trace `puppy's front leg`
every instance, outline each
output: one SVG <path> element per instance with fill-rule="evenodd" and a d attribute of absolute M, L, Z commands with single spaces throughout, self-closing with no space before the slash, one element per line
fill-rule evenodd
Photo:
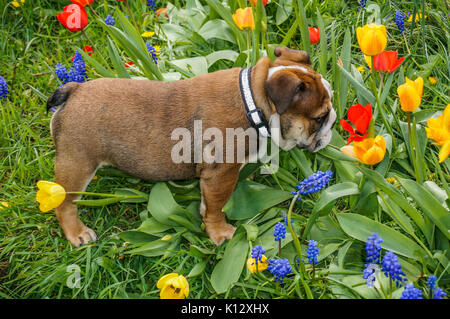
<path fill-rule="evenodd" d="M 200 177 L 200 182 L 202 197 L 202 201 L 200 211 L 206 228 L 206 232 L 212 241 L 218 246 L 227 239 L 231 239 L 236 229 L 236 228 L 226 222 L 225 215 L 221 210 L 231 196 L 238 180 L 239 171 L 241 164 L 212 164 L 212 165 L 202 169 Z"/>

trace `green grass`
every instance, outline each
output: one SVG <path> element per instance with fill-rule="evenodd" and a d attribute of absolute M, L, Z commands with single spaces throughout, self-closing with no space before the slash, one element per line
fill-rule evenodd
<path fill-rule="evenodd" d="M 201 260 L 191 254 L 188 242 L 184 240 L 167 258 L 124 255 L 124 241 L 118 237 L 121 232 L 137 228 L 148 215 L 145 204 L 115 204 L 99 208 L 87 208 L 80 215 L 81 220 L 95 231 L 99 238 L 98 242 L 74 249 L 65 238 L 53 213 L 40 213 L 35 198 L 37 180 L 53 180 L 54 146 L 49 133 L 49 122 L 51 115 L 45 113 L 45 99 L 60 85 L 53 72 L 56 63 L 69 64 L 75 48 L 88 43 L 77 34 L 72 34 L 63 28 L 54 17 L 69 1 L 27 0 L 24 7 L 0 6 L 0 74 L 7 80 L 10 91 L 8 98 L 0 100 L 0 201 L 9 202 L 12 207 L 0 210 L 0 298 L 159 298 L 159 292 L 155 284 L 162 275 L 171 272 L 187 273 Z M 406 34 L 411 54 L 404 65 L 405 75 L 411 76 L 414 70 L 421 70 L 433 55 L 437 57 L 437 64 L 429 71 L 439 82 L 433 86 L 426 80 L 422 110 L 442 110 L 449 101 L 448 18 L 443 13 L 448 12 L 442 1 L 427 1 L 427 20 L 424 30 L 425 42 L 420 28 L 416 27 L 411 34 L 408 22 Z M 225 246 L 216 248 L 208 239 L 202 238 L 202 247 L 214 250 L 201 274 L 189 279 L 191 298 L 297 298 L 303 295 L 295 281 L 281 289 L 270 282 L 265 284 L 264 278 L 242 275 L 238 283 L 224 294 L 218 295 L 211 286 L 210 277 L 215 265 L 223 256 Z M 363 65 L 363 59 L 356 42 L 355 29 L 360 25 L 364 15 L 353 1 L 312 1 L 305 6 L 308 13 L 319 9 L 326 25 L 326 33 L 330 35 L 333 22 L 338 52 L 343 48 L 345 27 L 349 27 L 352 36 L 351 61 L 357 65 Z M 127 177 L 113 176 L 106 170 L 99 170 L 98 179 L 91 182 L 87 191 L 111 194 L 115 188 L 133 188 L 149 193 L 152 183 Z M 195 45 L 163 51 L 160 58 L 206 55 L 223 45 L 220 41 L 203 42 L 191 39 Z M 316 298 L 338 298 L 348 295 L 342 285 L 331 280 L 326 281 L 314 280 L 310 284 Z M 293 21 L 292 16 L 278 26 L 273 23 L 276 7 L 274 3 L 267 8 L 271 23 L 268 31 L 270 43 L 280 43 Z M 401 57 L 407 54 L 407 49 L 394 23 L 383 21 L 389 33 L 389 49 L 398 50 Z M 357 274 L 363 262 L 363 243 L 354 241 L 349 254 L 362 262 L 346 265 L 347 271 Z M 66 267 L 74 263 L 81 268 L 81 288 L 69 289 L 66 284 L 69 274 Z M 412 2 L 382 1 L 382 17 L 399 9 L 412 12 Z M 305 175 L 287 153 L 282 153 L 282 166 L 298 181 Z M 106 48 L 106 39 L 99 26 L 92 25 L 86 30 L 98 48 Z M 116 1 L 97 1 L 96 11 L 104 17 L 116 7 Z M 282 188 L 286 185 L 275 176 L 257 176 L 257 180 L 264 184 Z M 331 168 L 330 161 L 307 155 L 314 170 Z M 302 205 L 297 219 L 304 224 L 317 197 Z M 330 213 L 333 217 L 340 212 L 351 212 L 347 200 L 338 200 Z M 377 211 L 369 216 L 394 228 L 400 229 L 394 221 Z M 318 271 L 323 277 L 332 261 L 340 257 L 333 254 L 320 265 Z M 329 41 L 328 72 L 327 76 L 334 85 L 331 46 Z M 356 100 L 355 91 L 351 87 L 345 105 L 339 106 L 344 110 Z M 302 46 L 298 30 L 287 46 Z M 231 67 L 232 63 L 220 61 L 211 70 Z M 89 79 L 100 77 L 95 70 L 88 66 Z M 393 105 L 397 94 L 388 94 L 387 105 Z M 320 54 L 314 51 L 313 63 L 317 70 Z M 440 183 L 433 168 L 429 169 L 430 178 Z M 406 174 L 398 164 L 393 164 L 393 171 Z M 342 93 L 338 91 L 333 102 L 336 107 Z M 404 113 L 397 111 L 394 115 L 405 122 Z M 403 80 L 396 76 L 392 90 Z M 448 181 L 449 166 L 442 165 Z M 185 1 L 174 1 L 175 5 L 184 7 Z M 293 246 L 282 253 L 293 254 Z M 443 278 L 450 282 L 447 269 Z M 400 137 L 399 129 L 394 127 L 395 134 Z M 435 146 L 429 146 L 429 150 L 436 153 Z M 343 290 L 330 289 L 334 284 Z M 289 203 L 285 202 L 279 206 L 287 208 Z M 164 6 L 162 1 L 157 1 L 158 7 Z"/>

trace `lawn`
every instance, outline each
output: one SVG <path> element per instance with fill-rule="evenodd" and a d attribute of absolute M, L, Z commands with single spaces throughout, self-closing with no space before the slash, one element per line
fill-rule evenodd
<path fill-rule="evenodd" d="M 298 298 L 331 299 L 447 298 L 450 286 L 449 260 L 450 256 L 450 165 L 449 46 L 449 10 L 447 1 L 395 1 L 295 0 L 261 1 L 231 0 L 141 1 L 93 0 L 85 9 L 90 23 L 71 33 L 56 17 L 72 2 L 68 0 L 4 1 L 0 9 L 0 298 L 161 298 L 157 283 L 164 274 L 177 273 L 187 278 L 190 298 Z M 52 111 L 46 112 L 46 100 L 55 90 L 80 72 L 82 81 L 105 77 L 142 78 L 164 81 L 175 81 L 218 70 L 254 65 L 263 55 L 274 59 L 274 50 L 278 45 L 309 52 L 314 69 L 328 79 L 333 89 L 333 105 L 338 117 L 330 144 L 315 154 L 297 148 L 279 153 L 280 168 L 271 174 L 262 174 L 259 169 L 263 164 L 249 164 L 242 170 L 237 188 L 224 210 L 230 223 L 238 228 L 233 239 L 217 247 L 207 236 L 199 214 L 200 194 L 198 180 L 158 183 L 137 179 L 110 167 L 101 168 L 88 187 L 79 206 L 80 219 L 97 233 L 99 241 L 75 248 L 66 240 L 53 211 L 41 212 L 36 197 L 38 180 L 54 181 L 54 145 L 48 129 Z M 300 196 L 301 182 L 318 171 L 331 172 L 322 189 Z M 351 130 L 360 128 L 348 115 L 370 114 L 364 126 L 367 134 L 345 148 Z M 240 8 L 253 7 L 253 27 L 240 29 L 232 15 Z M 265 270 L 253 272 L 246 266 L 253 253 L 265 255 L 259 262 Z M 366 32 L 363 27 L 373 22 L 387 31 Z M 366 60 L 363 55 L 384 41 L 385 45 Z M 380 57 L 383 50 L 396 52 L 398 58 Z M 344 130 L 340 118 L 354 125 Z M 80 70 L 79 60 L 84 64 L 87 78 Z M 319 28 L 320 38 L 308 27 Z"/>

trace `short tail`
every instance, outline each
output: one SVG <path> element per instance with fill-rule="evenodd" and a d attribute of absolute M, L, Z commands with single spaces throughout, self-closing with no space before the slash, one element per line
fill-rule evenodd
<path fill-rule="evenodd" d="M 46 111 L 48 112 L 51 108 L 52 109 L 56 112 L 56 107 L 62 105 L 66 102 L 70 95 L 80 84 L 75 82 L 71 82 L 56 90 L 52 94 L 47 101 Z"/>

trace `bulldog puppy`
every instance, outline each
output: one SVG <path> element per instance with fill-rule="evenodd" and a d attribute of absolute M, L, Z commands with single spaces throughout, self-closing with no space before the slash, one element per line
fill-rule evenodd
<path fill-rule="evenodd" d="M 203 131 L 209 128 L 218 128 L 225 136 L 227 128 L 241 128 L 247 131 L 254 123 L 250 122 L 241 92 L 240 79 L 241 68 L 232 68 L 173 82 L 109 78 L 98 79 L 82 83 L 69 83 L 55 91 L 47 102 L 47 109 L 60 106 L 51 118 L 50 131 L 56 147 L 55 170 L 56 182 L 63 186 L 68 193 L 84 191 L 100 166 L 111 165 L 133 176 L 152 181 L 182 180 L 200 178 L 202 201 L 200 208 L 206 231 L 212 241 L 218 245 L 232 238 L 235 228 L 227 223 L 222 208 L 229 199 L 236 185 L 242 162 L 173 162 L 171 149 L 179 142 L 171 137 L 176 128 L 185 128 L 193 133 L 195 121 L 201 120 Z M 311 68 L 309 57 L 306 52 L 279 47 L 274 51 L 276 58 L 273 63 L 265 56 L 250 71 L 250 85 L 254 103 L 268 121 L 268 131 L 279 129 L 282 134 L 273 141 L 286 151 L 297 146 L 313 153 L 329 144 L 336 117 L 331 101 L 332 93 L 330 84 Z M 72 201 L 78 199 L 80 195 L 68 194 L 64 201 L 56 210 L 56 216 L 67 238 L 75 247 L 97 239 L 96 234 L 79 220 L 76 204 Z M 224 152 L 237 152 L 227 148 Z M 246 146 L 246 156 L 250 152 Z M 203 141 L 204 147 L 209 141 Z M 192 149 L 191 158 L 195 155 Z"/>

